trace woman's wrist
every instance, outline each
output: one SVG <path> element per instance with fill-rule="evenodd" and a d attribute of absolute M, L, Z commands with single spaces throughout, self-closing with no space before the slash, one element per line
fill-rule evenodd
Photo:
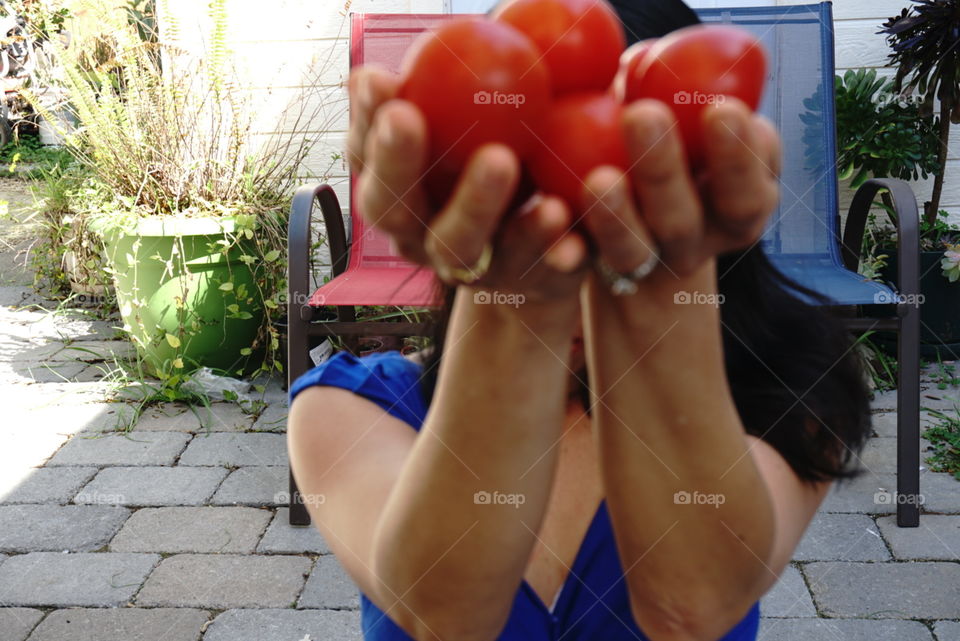
<path fill-rule="evenodd" d="M 669 329 L 682 329 L 686 326 L 694 330 L 705 331 L 705 323 L 715 325 L 719 324 L 719 307 L 724 301 L 717 287 L 715 260 L 709 260 L 689 276 L 679 276 L 664 270 L 659 271 L 638 283 L 639 290 L 636 294 L 620 296 L 614 294 L 597 274 L 591 275 L 587 286 L 586 304 L 592 317 L 605 326 L 610 325 L 613 332 L 618 329 L 645 341 Z"/>
<path fill-rule="evenodd" d="M 523 293 L 503 292 L 490 288 L 481 286 L 459 285 L 454 308 L 478 321 L 496 323 L 498 327 L 525 327 L 532 334 L 546 340 L 554 336 L 569 341 L 579 321 L 580 306 L 578 297 L 574 295 L 562 298 L 543 300 L 528 299 Z"/>

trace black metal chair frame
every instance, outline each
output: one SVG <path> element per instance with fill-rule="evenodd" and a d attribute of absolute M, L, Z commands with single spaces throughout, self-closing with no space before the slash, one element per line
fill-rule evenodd
<path fill-rule="evenodd" d="M 311 244 L 310 232 L 315 202 L 319 204 L 325 226 L 332 264 L 332 274 L 335 278 L 347 269 L 350 250 L 339 202 L 332 186 L 324 185 L 304 185 L 296 191 L 292 202 L 288 233 L 288 356 L 287 375 L 288 389 L 295 379 L 310 369 L 311 338 L 336 337 L 344 338 L 347 348 L 356 353 L 359 347 L 357 339 L 363 336 L 424 336 L 429 330 L 429 324 L 424 322 L 399 322 L 357 321 L 355 306 L 338 306 L 336 310 L 337 320 L 321 320 L 318 313 L 321 309 L 308 305 L 312 290 L 309 271 Z M 310 517 L 291 471 L 289 475 L 290 521 L 291 525 L 310 525 Z"/>
<path fill-rule="evenodd" d="M 896 316 L 892 318 L 877 318 L 861 317 L 845 319 L 848 327 L 854 331 L 888 330 L 896 331 L 898 337 L 897 442 L 897 524 L 901 527 L 919 527 L 920 483 L 919 381 L 920 371 L 920 317 L 919 214 L 915 196 L 908 183 L 897 179 L 870 179 L 857 190 L 848 212 L 841 248 L 841 253 L 846 269 L 856 272 L 859 265 L 861 248 L 868 214 L 875 197 L 883 189 L 889 193 L 896 215 L 898 243 L 898 298 L 896 302 Z"/>

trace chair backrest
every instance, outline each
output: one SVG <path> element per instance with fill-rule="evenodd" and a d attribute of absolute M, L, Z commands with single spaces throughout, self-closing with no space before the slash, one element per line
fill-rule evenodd
<path fill-rule="evenodd" d="M 761 7 L 716 8 L 697 10 L 704 23 L 732 23 L 750 31 L 764 43 L 769 57 L 767 87 L 759 111 L 776 125 L 783 139 L 783 158 L 781 200 L 763 237 L 763 247 L 772 259 L 809 257 L 841 264 L 838 243 L 839 222 L 835 156 L 834 74 L 832 6 L 828 1 L 819 4 Z M 352 15 L 350 64 L 375 63 L 397 72 L 405 50 L 420 33 L 450 18 L 450 14 L 356 14 Z M 351 217 L 354 243 L 351 253 L 351 264 L 382 265 L 398 260 L 385 237 L 365 224 L 351 199 Z"/>

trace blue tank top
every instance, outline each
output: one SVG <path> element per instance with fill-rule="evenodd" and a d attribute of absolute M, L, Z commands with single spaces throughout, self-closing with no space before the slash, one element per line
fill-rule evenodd
<path fill-rule="evenodd" d="M 594 516 L 552 611 L 524 579 L 516 595 L 508 621 L 497 641 L 649 641 L 634 622 L 630 609 L 627 590 L 604 500 Z M 347 389 L 376 403 L 388 413 L 419 430 L 428 410 L 419 389 L 422 366 L 404 357 L 397 351 L 374 353 L 359 358 L 345 351 L 336 354 L 295 381 L 290 390 L 291 400 L 303 389 L 317 384 Z M 360 596 L 362 629 L 365 641 L 413 641 L 410 637 L 361 592 Z M 759 601 L 739 623 L 718 641 L 755 641 L 758 632 Z"/>

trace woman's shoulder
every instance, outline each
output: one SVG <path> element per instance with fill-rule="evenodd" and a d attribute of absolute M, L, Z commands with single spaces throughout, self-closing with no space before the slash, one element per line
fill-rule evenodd
<path fill-rule="evenodd" d="M 423 371 L 423 365 L 419 358 L 408 357 L 395 350 L 383 352 L 375 352 L 358 357 L 348 351 L 340 351 L 296 379 L 290 388 L 289 393 L 291 403 L 300 392 L 315 386 L 327 386 L 345 389 L 376 403 L 389 413 L 407 422 L 416 428 L 420 426 L 426 413 L 426 407 L 421 388 L 420 381 Z"/>

